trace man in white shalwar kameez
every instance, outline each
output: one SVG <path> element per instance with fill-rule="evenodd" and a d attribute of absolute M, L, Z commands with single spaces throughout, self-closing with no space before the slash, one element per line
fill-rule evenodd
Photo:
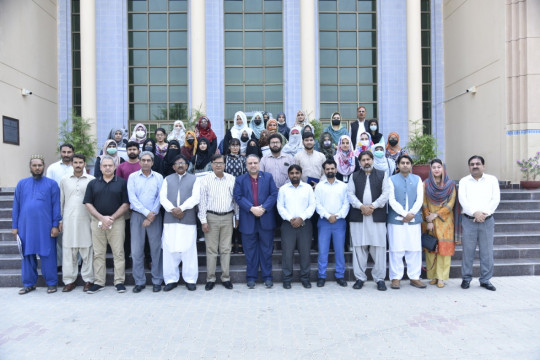
<path fill-rule="evenodd" d="M 173 169 L 177 172 L 165 177 L 160 193 L 160 201 L 165 211 L 162 241 L 163 253 L 163 275 L 165 284 L 164 291 L 169 291 L 176 287 L 179 280 L 179 265 L 182 261 L 182 276 L 189 291 L 196 290 L 196 284 L 198 276 L 198 264 L 196 242 L 197 233 L 196 224 L 196 208 L 199 202 L 200 194 L 199 180 L 193 175 L 186 172 L 189 163 L 183 155 L 178 155 L 173 162 Z"/>
<path fill-rule="evenodd" d="M 407 155 L 401 155 L 396 162 L 400 172 L 390 177 L 389 185 L 390 189 L 389 198 L 388 230 L 389 238 L 389 265 L 391 284 L 391 289 L 399 289 L 404 270 L 403 256 L 407 264 L 407 274 L 410 280 L 410 285 L 419 288 L 427 287 L 420 279 L 422 260 L 421 231 L 422 216 L 421 211 L 423 200 L 423 184 L 419 176 L 412 174 L 412 159 Z"/>
<path fill-rule="evenodd" d="M 63 256 L 62 265 L 62 276 L 64 284 L 63 292 L 71 292 L 76 286 L 76 282 L 78 271 L 78 255 L 80 254 L 82 260 L 81 277 L 85 283 L 83 291 L 87 292 L 94 282 L 93 261 L 93 248 L 91 226 L 92 217 L 83 203 L 83 201 L 88 184 L 94 177 L 86 173 L 85 168 L 86 167 L 85 156 L 80 154 L 73 155 L 73 174 L 64 177 L 60 182 L 61 199 L 60 201 L 63 220 L 60 226 L 63 235 L 62 252 Z"/>
<path fill-rule="evenodd" d="M 374 155 L 369 151 L 364 151 L 359 154 L 361 169 L 353 174 L 352 179 L 348 184 L 348 198 L 351 205 L 350 218 L 350 228 L 353 250 L 353 268 L 356 281 L 352 288 L 360 290 L 367 279 L 366 273 L 368 257 L 370 253 L 374 261 L 374 266 L 371 273 L 378 290 L 383 291 L 387 289 L 384 280 L 386 276 L 386 221 L 387 217 L 386 206 L 389 195 L 389 181 L 386 172 L 374 168 Z"/>

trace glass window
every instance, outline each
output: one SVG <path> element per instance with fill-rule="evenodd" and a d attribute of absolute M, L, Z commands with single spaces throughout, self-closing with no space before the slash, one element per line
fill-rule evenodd
<path fill-rule="evenodd" d="M 171 124 L 176 118 L 168 118 L 179 115 L 177 109 L 181 109 L 185 117 L 188 99 L 188 63 L 187 0 L 127 0 L 128 10 L 129 98 L 129 120 L 146 122 L 159 121 L 152 124 L 146 124 L 150 130 L 162 125 L 161 121 L 166 121 L 163 125 Z"/>
<path fill-rule="evenodd" d="M 320 111 L 322 120 L 327 121 L 332 112 L 339 111 L 344 120 L 356 120 L 356 109 L 359 104 L 365 105 L 368 110 L 369 117 L 377 117 L 376 113 L 370 110 L 376 110 L 377 94 L 376 74 L 377 70 L 377 52 L 376 48 L 377 40 L 376 8 L 377 0 L 319 0 L 319 45 L 320 81 Z M 340 31 L 331 31 L 335 29 Z"/>
<path fill-rule="evenodd" d="M 247 112 L 275 109 L 279 108 L 277 112 L 282 111 L 283 101 L 283 64 L 282 1 L 266 0 L 224 0 L 225 59 L 225 119 L 230 121 L 234 113 L 239 110 Z"/>

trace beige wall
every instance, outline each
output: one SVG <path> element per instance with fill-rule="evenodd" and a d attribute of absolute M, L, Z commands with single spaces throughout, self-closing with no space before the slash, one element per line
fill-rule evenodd
<path fill-rule="evenodd" d="M 22 1 L 18 0 L 1 0 L 0 8 L 0 115 L 19 119 L 20 131 L 20 146 L 4 144 L 0 134 L 0 187 L 14 187 L 19 179 L 29 176 L 28 162 L 31 154 L 38 153 L 45 155 L 47 165 L 57 159 L 56 148 L 58 133 L 57 108 L 57 26 L 56 18 L 57 8 L 55 0 Z M 21 96 L 22 87 L 31 90 L 33 95 Z"/>
<path fill-rule="evenodd" d="M 445 86 L 445 104 L 446 160 L 449 173 L 455 180 L 468 174 L 467 159 L 474 154 L 482 155 L 486 161 L 486 172 L 495 175 L 501 180 L 510 180 L 506 164 L 506 116 L 505 41 L 505 1 L 481 0 L 448 0 L 443 3 Z M 477 86 L 477 94 L 464 92 L 473 86 Z"/>

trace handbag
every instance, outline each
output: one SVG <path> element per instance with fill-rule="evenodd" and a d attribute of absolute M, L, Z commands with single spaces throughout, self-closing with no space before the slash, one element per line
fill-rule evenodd
<path fill-rule="evenodd" d="M 422 247 L 426 249 L 427 250 L 432 252 L 436 250 L 438 245 L 438 239 L 434 236 L 427 233 L 423 233 L 421 237 L 421 239 Z"/>

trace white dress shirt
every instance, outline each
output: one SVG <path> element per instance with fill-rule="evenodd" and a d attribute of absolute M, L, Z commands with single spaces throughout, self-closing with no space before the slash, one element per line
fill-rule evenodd
<path fill-rule="evenodd" d="M 346 184 L 336 179 L 333 184 L 329 183 L 328 179 L 324 179 L 319 182 L 315 189 L 316 209 L 317 213 L 323 218 L 328 219 L 331 215 L 336 214 L 339 219 L 343 219 L 347 216 L 349 209 L 349 204 Z"/>
<path fill-rule="evenodd" d="M 302 181 L 301 181 L 297 187 L 290 183 L 284 184 L 279 190 L 277 202 L 277 209 L 280 215 L 284 220 L 289 221 L 294 218 L 299 217 L 303 220 L 310 219 L 315 210 L 316 204 L 313 189 L 309 185 Z"/>
<path fill-rule="evenodd" d="M 500 201 L 500 191 L 498 179 L 494 176 L 486 174 L 483 174 L 481 178 L 477 180 L 470 175 L 463 178 L 459 181 L 459 189 L 458 193 L 459 201 L 463 209 L 463 213 L 473 217 L 475 212 L 480 211 L 492 215 L 498 206 Z"/>

